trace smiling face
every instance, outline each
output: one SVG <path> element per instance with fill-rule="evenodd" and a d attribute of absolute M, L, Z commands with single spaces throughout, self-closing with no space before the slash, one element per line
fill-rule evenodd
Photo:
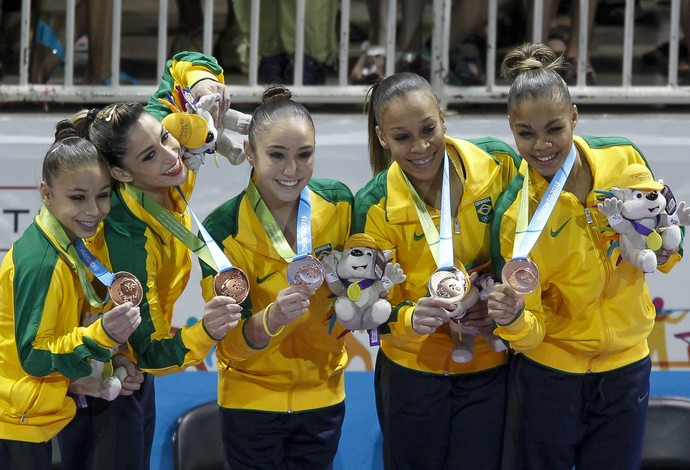
<path fill-rule="evenodd" d="M 389 150 L 393 158 L 416 187 L 419 183 L 432 181 L 438 176 L 443 160 L 445 149 L 444 137 L 445 129 L 445 118 L 435 98 L 426 90 L 417 90 L 391 100 L 382 108 L 380 125 L 376 127 L 377 136 L 383 148 Z"/>
<path fill-rule="evenodd" d="M 110 176 L 104 167 L 96 163 L 91 165 L 81 167 L 77 170 L 65 172 L 56 177 L 49 186 L 45 181 L 40 184 L 40 192 L 44 203 L 63 228 L 70 241 L 74 241 L 77 238 L 88 238 L 95 234 L 99 222 L 103 220 L 110 211 Z"/>
<path fill-rule="evenodd" d="M 182 161 L 180 144 L 154 117 L 147 113 L 143 113 L 129 135 L 129 144 L 124 158 L 122 162 L 122 167 L 113 167 L 111 171 L 114 178 L 120 181 L 131 183 L 159 201 L 169 188 L 179 185 L 185 182 L 187 178 L 187 169 Z"/>
<path fill-rule="evenodd" d="M 299 199 L 300 193 L 312 177 L 313 171 L 315 151 L 315 136 L 314 129 L 309 122 L 298 117 L 285 116 L 265 128 L 256 138 L 253 150 L 246 140 L 244 146 L 248 159 L 254 170 L 256 186 L 263 199 L 271 211 L 283 206 L 292 204 Z"/>
<path fill-rule="evenodd" d="M 573 144 L 573 133 L 577 122 L 578 114 L 576 105 L 570 105 L 565 101 L 556 101 L 545 98 L 537 98 L 516 103 L 512 108 L 509 117 L 509 122 L 519 154 L 524 158 L 531 167 L 550 181 L 564 162 Z"/>

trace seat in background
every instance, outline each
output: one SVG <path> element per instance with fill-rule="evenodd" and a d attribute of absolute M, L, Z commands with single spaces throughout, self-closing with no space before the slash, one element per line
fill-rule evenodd
<path fill-rule="evenodd" d="M 690 469 L 690 399 L 678 397 L 658 397 L 650 397 L 646 428 L 641 470 L 653 470 L 672 469 L 677 470 Z"/>
<path fill-rule="evenodd" d="M 220 423 L 220 412 L 216 401 L 211 401 L 197 406 L 187 411 L 178 419 L 173 436 L 174 470 L 224 470 L 224 455 Z"/>

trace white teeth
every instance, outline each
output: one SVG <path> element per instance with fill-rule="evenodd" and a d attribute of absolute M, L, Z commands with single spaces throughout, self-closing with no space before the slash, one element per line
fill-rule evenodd
<path fill-rule="evenodd" d="M 180 160 L 178 159 L 173 167 L 172 167 L 163 173 L 166 175 L 175 173 L 178 169 L 180 164 L 181 164 Z"/>
<path fill-rule="evenodd" d="M 278 183 L 284 186 L 289 187 L 293 187 L 297 185 L 299 181 L 298 180 L 288 181 L 280 180 L 276 180 Z"/>
<path fill-rule="evenodd" d="M 422 167 L 428 164 L 432 161 L 434 156 L 433 155 L 421 160 L 410 160 L 411 164 L 417 167 Z"/>
<path fill-rule="evenodd" d="M 554 157 L 555 159 L 556 154 L 555 153 L 553 154 L 543 156 L 535 157 L 538 161 L 542 162 L 546 162 L 552 160 Z"/>
<path fill-rule="evenodd" d="M 92 222 L 78 221 L 78 223 L 86 228 L 90 229 L 96 227 L 98 224 L 98 222 Z"/>

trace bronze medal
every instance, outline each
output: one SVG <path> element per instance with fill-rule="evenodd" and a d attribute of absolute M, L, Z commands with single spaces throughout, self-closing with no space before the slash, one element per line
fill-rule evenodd
<path fill-rule="evenodd" d="M 435 271 L 430 277 L 428 284 L 429 292 L 431 296 L 450 300 L 454 302 L 460 301 L 469 292 L 470 286 L 469 278 L 464 270 L 460 270 L 456 268 L 443 268 Z"/>
<path fill-rule="evenodd" d="M 289 263 L 287 269 L 287 280 L 292 285 L 304 285 L 315 291 L 321 285 L 325 278 L 325 272 L 320 261 L 312 256 L 305 256 Z"/>
<path fill-rule="evenodd" d="M 503 267 L 501 275 L 503 283 L 507 284 L 516 292 L 523 295 L 531 292 L 537 287 L 539 280 L 539 272 L 535 263 L 531 260 L 527 258 L 514 258 L 507 262 Z"/>
<path fill-rule="evenodd" d="M 139 280 L 132 274 L 122 271 L 114 274 L 114 279 L 108 289 L 109 295 L 116 305 L 120 305 L 126 302 L 132 302 L 134 307 L 138 306 L 141 302 L 143 298 L 143 288 Z"/>
<path fill-rule="evenodd" d="M 218 273 L 214 278 L 214 290 L 216 295 L 221 296 L 227 296 L 233 298 L 238 304 L 242 302 L 247 298 L 249 291 L 249 281 L 245 273 L 239 269 L 234 267 L 228 270 Z"/>

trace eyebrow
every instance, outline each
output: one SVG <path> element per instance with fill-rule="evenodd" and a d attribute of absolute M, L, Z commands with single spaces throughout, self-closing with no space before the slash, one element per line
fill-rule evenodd
<path fill-rule="evenodd" d="M 141 151 L 141 152 L 137 154 L 135 158 L 138 159 L 146 154 L 152 150 L 154 150 L 154 145 L 150 145 L 146 147 Z M 163 136 L 168 132 L 163 125 L 159 123 L 160 125 L 160 131 L 159 135 L 162 143 Z"/>
<path fill-rule="evenodd" d="M 276 144 L 274 145 L 270 145 L 265 148 L 267 149 L 288 150 L 288 147 L 280 144 Z M 298 150 L 309 149 L 314 148 L 315 146 L 311 144 L 300 147 Z"/>
<path fill-rule="evenodd" d="M 434 116 L 431 115 L 419 121 L 421 125 L 432 124 L 433 122 Z M 405 130 L 407 126 L 394 126 L 396 127 L 391 127 L 390 130 Z M 433 121 L 431 123 L 427 122 L 429 121 Z"/>
<path fill-rule="evenodd" d="M 88 192 L 88 190 L 84 188 L 76 187 L 74 188 L 67 189 L 69 190 L 67 191 L 82 192 Z M 109 184 L 107 184 L 98 189 L 98 191 L 103 191 L 109 189 L 110 189 L 111 185 Z"/>
<path fill-rule="evenodd" d="M 554 124 L 558 121 L 564 119 L 562 118 L 556 118 L 546 123 L 545 129 L 546 128 L 547 128 Z M 514 125 L 517 127 L 521 127 L 531 129 L 532 127 L 528 124 L 519 122 Z"/>

